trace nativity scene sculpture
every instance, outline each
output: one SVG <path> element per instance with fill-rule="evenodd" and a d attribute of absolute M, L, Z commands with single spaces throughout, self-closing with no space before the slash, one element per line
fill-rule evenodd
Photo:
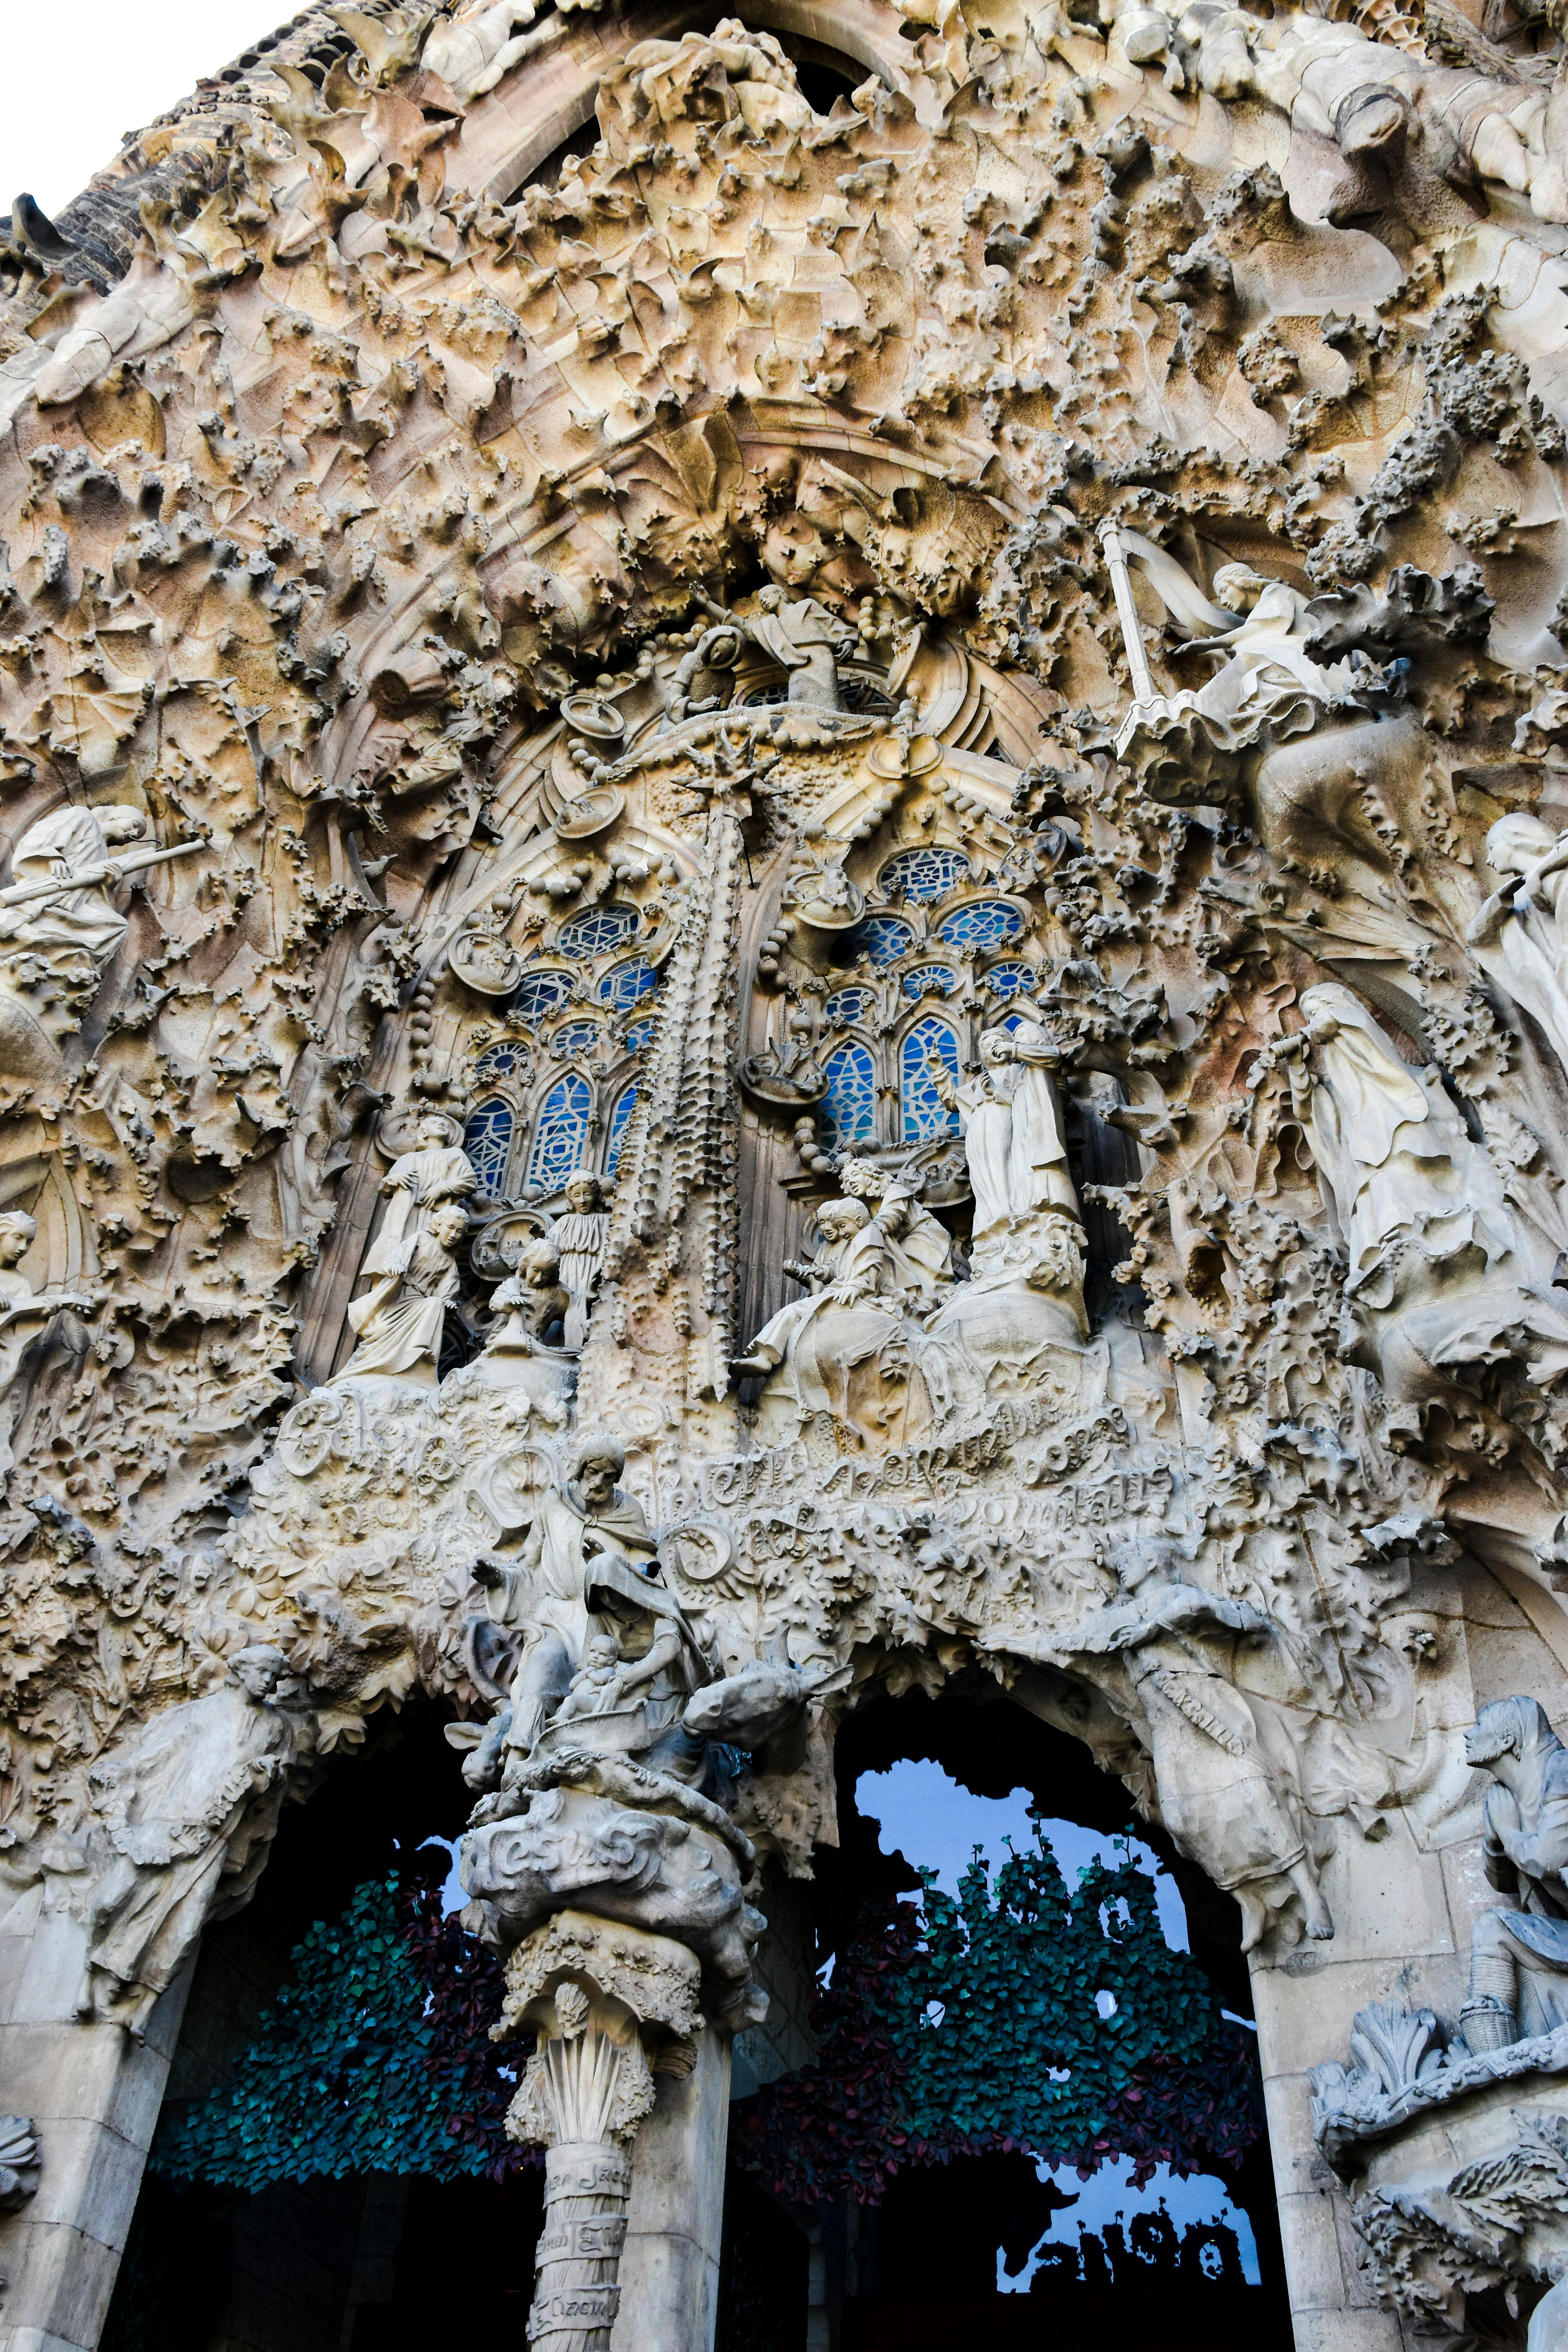
<path fill-rule="evenodd" d="M 1551 10 L 1070 10 L 847 9 L 842 94 L 818 112 L 779 36 L 735 19 L 673 37 L 645 10 L 475 5 L 306 11 L 128 145 L 44 250 L 23 206 L 0 258 L 0 1931 L 29 2010 L 0 2026 L 19 2161 L 0 2168 L 7 2328 L 92 2352 L 205 1923 L 246 1899 L 280 1815 L 418 1700 L 444 1717 L 473 1931 L 504 1959 L 507 2032 L 528 2036 L 510 2128 L 548 2151 L 531 2341 L 562 2352 L 709 2352 L 668 2315 L 711 2310 L 731 2049 L 776 1983 L 804 2016 L 812 1986 L 778 1920 L 836 1837 L 835 1739 L 857 1709 L 910 1692 L 982 1694 L 1069 1736 L 1237 1913 L 1281 2168 L 1280 2228 L 1303 2346 L 1541 2337 L 1568 2264 L 1560 1760 L 1568 1716 L 1568 523 L 1561 256 L 1568 198 L 1562 30 Z M 1311 2059 L 1325 2169 L 1304 2158 Z"/>

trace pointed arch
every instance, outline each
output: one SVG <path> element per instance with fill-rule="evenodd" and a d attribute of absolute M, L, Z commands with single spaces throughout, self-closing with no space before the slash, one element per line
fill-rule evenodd
<path fill-rule="evenodd" d="M 822 1139 L 828 1150 L 875 1139 L 877 1091 L 875 1066 L 868 1048 L 850 1039 L 829 1055 L 825 1065 L 828 1083 L 820 1115 Z"/>
<path fill-rule="evenodd" d="M 606 1177 L 612 1179 L 616 1176 L 622 1147 L 628 1124 L 637 1101 L 638 1088 L 635 1080 L 624 1089 L 615 1105 L 610 1118 L 604 1172 Z"/>
<path fill-rule="evenodd" d="M 477 1106 L 465 1123 L 463 1147 L 475 1170 L 483 1191 L 496 1197 L 504 1192 L 514 1126 L 514 1113 L 510 1104 L 499 1094 L 488 1097 Z"/>
<path fill-rule="evenodd" d="M 955 1084 L 960 1076 L 959 1044 L 951 1024 L 932 1013 L 914 1023 L 902 1040 L 900 1061 L 901 1131 L 904 1142 L 920 1141 L 958 1131 L 959 1115 L 943 1103 L 927 1066 L 928 1059 L 940 1060 Z"/>
<path fill-rule="evenodd" d="M 547 1191 L 555 1191 L 584 1160 L 593 1111 L 593 1088 L 585 1076 L 574 1070 L 564 1075 L 546 1094 L 535 1122 L 528 1169 L 528 1184 Z"/>

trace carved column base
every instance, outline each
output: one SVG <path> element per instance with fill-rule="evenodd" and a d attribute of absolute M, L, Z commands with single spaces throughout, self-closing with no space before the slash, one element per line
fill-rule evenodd
<path fill-rule="evenodd" d="M 694 1953 L 669 1938 L 567 1911 L 523 1940 L 508 1958 L 506 2000 L 496 2038 L 531 2029 L 539 2039 L 508 2116 L 509 2136 L 546 2147 L 546 2217 L 538 2249 L 529 2342 L 550 2352 L 608 2352 L 619 2301 L 619 2270 L 631 2185 L 630 2142 L 654 2104 L 654 2071 L 682 2074 L 690 2069 L 703 2021 L 696 2001 L 701 1970 Z"/>

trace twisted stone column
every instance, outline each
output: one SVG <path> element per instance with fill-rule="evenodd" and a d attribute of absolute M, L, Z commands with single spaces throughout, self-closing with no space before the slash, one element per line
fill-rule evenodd
<path fill-rule="evenodd" d="M 630 2142 L 654 2103 L 654 2071 L 684 2074 L 691 2064 L 703 2021 L 696 2003 L 700 1969 L 694 1955 L 674 1940 L 567 1910 L 524 1939 L 508 1958 L 507 1995 L 496 2038 L 531 2029 L 539 2039 L 507 2117 L 509 2136 L 546 2148 L 546 2215 L 538 2250 L 529 2340 L 541 2352 L 608 2352 L 619 2300 L 618 2274 L 631 2184 Z"/>

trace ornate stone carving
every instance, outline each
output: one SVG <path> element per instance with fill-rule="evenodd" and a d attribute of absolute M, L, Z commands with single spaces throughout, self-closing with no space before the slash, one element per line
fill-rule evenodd
<path fill-rule="evenodd" d="M 0 260 L 0 769 L 12 862 L 0 939 L 0 1420 L 6 1433 L 0 1904 L 61 1953 L 60 2032 L 142 2025 L 214 1904 L 243 1896 L 284 1792 L 414 1691 L 445 1705 L 479 1804 L 467 1863 L 485 1933 L 527 1945 L 569 1911 L 683 1949 L 710 2019 L 748 2013 L 758 1862 L 804 1874 L 831 1834 L 834 1727 L 866 1697 L 979 1676 L 1074 1737 L 1244 1909 L 1267 2071 L 1295 2098 L 1300 2027 L 1397 1989 L 1418 2023 L 1361 2032 L 1397 2133 L 1552 2077 L 1548 2035 L 1464 2058 L 1419 2021 L 1457 2013 L 1475 1905 L 1444 1864 L 1478 1803 L 1459 1730 L 1517 1682 L 1561 1720 L 1568 1043 L 1555 862 L 1564 818 L 1561 39 L 1547 19 L 1278 14 L 852 8 L 850 94 L 819 116 L 774 37 L 737 21 L 677 37 L 657 14 L 482 5 L 429 16 L 373 6 L 304 15 L 127 148 L 54 236 L 22 206 Z M 1307 2336 L 1334 2339 L 1328 2191 L 1287 2216 Z M 1499 2005 L 1547 1980 L 1513 1913 L 1478 1932 Z M 1532 2292 L 1561 2250 L 1533 2217 L 1476 2263 Z M 20 2283 L 7 2324 L 66 2333 L 53 2286 Z M 574 2040 L 637 2076 L 605 2007 Z M 1527 2147 L 1495 2121 L 1458 2168 Z"/>

